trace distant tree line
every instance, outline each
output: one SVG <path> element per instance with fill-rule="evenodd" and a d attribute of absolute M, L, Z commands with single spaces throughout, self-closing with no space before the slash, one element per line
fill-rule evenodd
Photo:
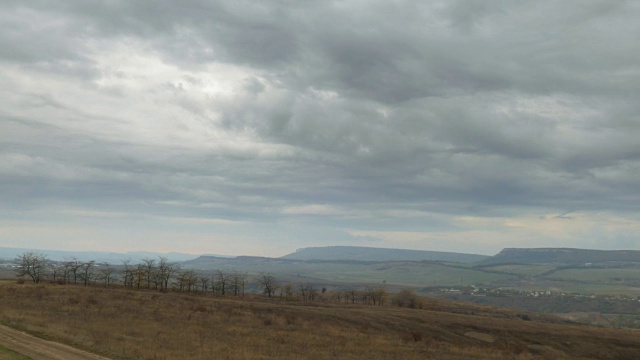
<path fill-rule="evenodd" d="M 415 308 L 422 307 L 415 293 L 410 290 L 404 290 L 391 297 L 384 286 L 365 286 L 361 291 L 354 288 L 329 290 L 325 287 L 319 288 L 310 283 L 301 283 L 297 284 L 281 282 L 273 274 L 263 273 L 250 278 L 247 273 L 236 270 L 216 270 L 210 273 L 199 273 L 191 269 L 182 269 L 178 264 L 171 262 L 164 256 L 156 259 L 146 258 L 136 263 L 126 259 L 121 265 L 115 265 L 93 261 L 82 261 L 74 258 L 66 261 L 54 261 L 47 259 L 46 255 L 33 252 L 25 252 L 16 259 L 16 274 L 19 282 L 23 283 L 27 281 L 35 283 L 49 282 L 64 285 L 102 286 L 107 287 L 115 285 L 133 289 L 163 291 L 173 291 L 191 293 L 210 293 L 220 296 L 243 296 L 248 292 L 259 292 L 270 298 L 277 298 L 284 301 L 295 301 L 312 302 L 316 301 L 351 304 L 384 305 L 390 303 L 398 306 Z"/>

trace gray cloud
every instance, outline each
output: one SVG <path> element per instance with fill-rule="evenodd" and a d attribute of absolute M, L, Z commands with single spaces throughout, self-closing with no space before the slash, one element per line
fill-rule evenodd
<path fill-rule="evenodd" d="M 594 231 L 584 246 L 606 246 L 599 238 L 638 248 L 623 232 L 640 233 L 633 223 L 638 217 L 640 146 L 635 138 L 639 124 L 636 94 L 640 92 L 639 6 L 631 1 L 590 1 L 562 2 L 414 2 L 265 2 L 212 1 L 170 2 L 3 2 L 0 14 L 0 72 L 6 83 L 0 91 L 0 170 L 3 208 L 49 209 L 55 205 L 95 211 L 129 211 L 146 215 L 246 221 L 267 226 L 274 239 L 295 222 L 297 234 L 306 233 L 295 246 L 331 243 L 327 233 L 344 242 L 373 238 L 368 235 L 349 236 L 345 230 L 413 231 L 454 243 L 467 230 L 456 219 L 472 217 L 527 219 L 582 210 L 592 224 L 612 218 L 621 228 Z M 491 230 L 524 243 L 535 236 L 514 233 L 507 224 Z M 259 235 L 217 227 L 214 231 L 251 237 L 255 242 Z M 442 245 L 414 243 L 405 246 L 442 249 Z M 486 239 L 476 239 L 481 245 L 498 246 Z"/>

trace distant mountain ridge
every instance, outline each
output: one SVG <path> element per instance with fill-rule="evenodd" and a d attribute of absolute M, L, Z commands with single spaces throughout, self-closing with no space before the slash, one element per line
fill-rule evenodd
<path fill-rule="evenodd" d="M 513 263 L 529 264 L 546 263 L 580 264 L 585 263 L 614 262 L 640 262 L 640 251 L 636 250 L 598 250 L 567 248 L 505 248 L 494 256 L 481 261 L 482 264 Z"/>
<path fill-rule="evenodd" d="M 85 251 L 74 251 L 52 250 L 37 249 L 17 248 L 0 247 L 0 259 L 11 260 L 26 252 L 32 252 L 46 255 L 48 259 L 56 261 L 63 261 L 75 258 L 82 261 L 94 260 L 100 262 L 120 263 L 124 260 L 129 260 L 136 262 L 146 258 L 150 258 L 155 259 L 160 256 L 165 257 L 171 261 L 183 261 L 197 258 L 199 255 L 174 252 L 166 253 L 143 251 L 135 251 L 119 253 L 115 252 Z"/>
<path fill-rule="evenodd" d="M 296 252 L 283 256 L 279 259 L 307 261 L 312 260 L 355 261 L 438 261 L 449 262 L 472 263 L 481 261 L 490 258 L 484 255 L 449 252 L 431 251 L 400 249 L 348 246 L 328 246 L 326 247 L 311 247 L 298 249 Z"/>
<path fill-rule="evenodd" d="M 487 265 L 511 263 L 528 264 L 575 264 L 615 262 L 622 263 L 640 263 L 640 250 L 600 250 L 569 248 L 505 248 L 493 256 L 463 253 L 401 249 L 350 246 L 303 247 L 294 252 L 278 258 L 274 258 L 255 256 L 230 256 L 209 254 L 198 255 L 174 252 L 164 253 L 144 251 L 126 252 L 70 251 L 18 248 L 0 247 L 0 260 L 12 260 L 28 251 L 45 254 L 50 260 L 64 261 L 73 258 L 81 260 L 93 260 L 100 262 L 119 263 L 126 259 L 136 262 L 146 258 L 167 257 L 170 261 L 191 263 L 224 262 L 225 266 L 237 266 L 244 263 L 260 263 L 278 261 L 290 262 L 295 261 L 352 262 L 427 261 L 461 263 L 474 263 L 481 266 Z"/>

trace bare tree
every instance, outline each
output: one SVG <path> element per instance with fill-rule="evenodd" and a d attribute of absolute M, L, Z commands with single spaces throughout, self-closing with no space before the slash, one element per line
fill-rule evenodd
<path fill-rule="evenodd" d="M 334 291 L 331 291 L 330 294 L 330 301 L 333 302 L 340 303 L 342 298 L 342 291 L 338 290 Z"/>
<path fill-rule="evenodd" d="M 299 286 L 299 291 L 300 297 L 303 302 L 306 301 L 307 301 L 307 288 L 305 284 L 304 283 L 300 283 Z"/>
<path fill-rule="evenodd" d="M 46 275 L 46 270 L 47 260 L 46 255 L 32 252 L 24 252 L 17 260 L 18 264 L 17 271 L 17 276 L 20 278 L 29 277 L 33 283 L 40 283 L 41 279 L 42 281 Z"/>
<path fill-rule="evenodd" d="M 191 292 L 198 280 L 197 276 L 193 270 L 187 270 L 179 273 L 178 278 L 178 284 L 180 291 L 184 291 Z"/>
<path fill-rule="evenodd" d="M 51 271 L 51 275 L 50 282 L 52 283 L 56 283 L 63 284 L 65 281 L 66 276 L 65 267 L 64 265 L 54 263 L 50 265 Z"/>
<path fill-rule="evenodd" d="M 288 300 L 292 300 L 293 298 L 293 285 L 289 284 L 286 284 L 283 288 L 283 292 L 286 299 Z"/>
<path fill-rule="evenodd" d="M 201 276 L 199 280 L 200 280 L 200 286 L 202 291 L 204 292 L 208 291 L 208 290 L 210 279 L 208 276 Z"/>
<path fill-rule="evenodd" d="M 273 275 L 269 274 L 262 274 L 257 280 L 259 285 L 267 296 L 270 297 L 274 294 L 278 287 L 278 283 L 276 278 Z"/>
<path fill-rule="evenodd" d="M 362 298 L 363 304 L 365 303 L 369 305 L 376 305 L 375 289 L 371 287 L 367 286 L 364 290 L 362 294 Z"/>
<path fill-rule="evenodd" d="M 131 261 L 128 259 L 121 262 L 123 262 L 124 270 L 122 274 L 124 287 L 133 287 L 133 284 L 135 276 L 134 274 L 135 272 L 132 266 L 131 265 Z"/>
<path fill-rule="evenodd" d="M 349 289 L 345 291 L 345 300 L 347 303 L 352 302 L 350 303 L 355 304 L 358 296 L 358 291 L 354 289 Z"/>
<path fill-rule="evenodd" d="M 144 264 L 142 263 L 138 263 L 134 272 L 134 278 L 135 286 L 138 290 L 139 289 L 143 288 L 145 281 L 146 269 Z"/>
<path fill-rule="evenodd" d="M 198 290 L 196 289 L 196 285 L 198 278 L 198 277 L 194 271 L 192 270 L 188 270 L 190 271 L 187 271 L 186 281 L 187 287 L 187 291 Z"/>
<path fill-rule="evenodd" d="M 244 296 L 247 279 L 247 273 L 240 272 L 236 269 L 231 275 L 231 288 L 235 296 Z"/>
<path fill-rule="evenodd" d="M 93 273 L 95 262 L 96 261 L 92 260 L 84 263 L 80 266 L 82 270 L 81 277 L 85 286 L 88 286 L 92 279 L 94 274 Z"/>
<path fill-rule="evenodd" d="M 143 272 L 144 280 L 146 284 L 146 288 L 149 289 L 151 288 L 151 283 L 153 280 L 155 269 L 155 259 L 146 258 L 142 260 L 141 266 L 143 270 Z"/>
<path fill-rule="evenodd" d="M 78 272 L 79 270 L 82 266 L 82 262 L 81 262 L 76 258 L 72 258 L 71 260 L 66 263 L 70 272 L 69 275 L 73 274 L 73 284 L 77 284 L 78 277 L 79 273 Z"/>
<path fill-rule="evenodd" d="M 310 301 L 315 301 L 318 296 L 318 292 L 316 288 L 312 285 L 314 284 L 308 284 L 307 287 L 307 299 Z"/>
<path fill-rule="evenodd" d="M 168 286 L 171 278 L 178 269 L 177 265 L 170 263 L 166 257 L 159 257 L 157 269 L 157 276 L 160 281 L 160 289 L 165 291 L 168 290 Z"/>
<path fill-rule="evenodd" d="M 115 271 L 115 269 L 114 268 L 109 265 L 111 264 L 104 262 L 106 263 L 103 263 L 100 269 L 100 280 L 104 280 L 104 286 L 107 287 L 111 284 L 113 275 Z"/>
<path fill-rule="evenodd" d="M 69 262 L 65 262 L 62 266 L 62 282 L 63 284 L 67 284 L 70 283 L 71 271 L 70 263 Z"/>
<path fill-rule="evenodd" d="M 375 290 L 375 295 L 378 301 L 378 305 L 383 306 L 386 299 L 388 294 L 384 286 L 382 286 Z"/>
<path fill-rule="evenodd" d="M 213 282 L 215 287 L 220 295 L 224 296 L 227 288 L 231 280 L 231 278 L 229 274 L 221 270 L 218 270 L 214 273 L 213 278 Z"/>

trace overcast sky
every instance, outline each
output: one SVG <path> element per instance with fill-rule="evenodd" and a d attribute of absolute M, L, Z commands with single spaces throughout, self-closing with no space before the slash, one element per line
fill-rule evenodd
<path fill-rule="evenodd" d="M 306 246 L 352 245 L 493 254 L 505 247 L 572 247 L 640 250 L 640 2 L 619 0 L 531 1 L 212 1 L 61 1 L 3 1 L 0 9 L 0 246 L 69 250 L 150 251 L 280 256 Z"/>

